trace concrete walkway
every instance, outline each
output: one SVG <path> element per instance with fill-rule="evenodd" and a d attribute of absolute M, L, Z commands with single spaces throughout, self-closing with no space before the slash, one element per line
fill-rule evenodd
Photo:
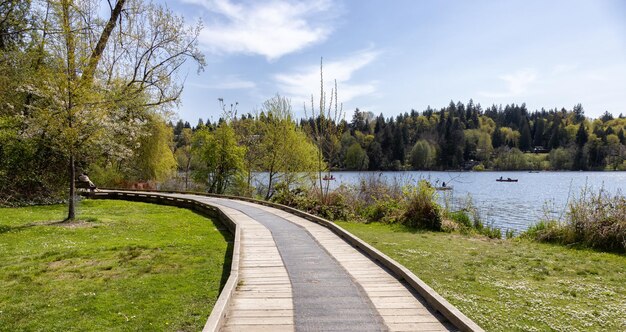
<path fill-rule="evenodd" d="M 442 331 L 454 330 L 453 326 L 427 306 L 424 300 L 385 269 L 337 236 L 325 227 L 280 210 L 247 202 L 182 194 L 168 194 L 174 197 L 191 198 L 220 208 L 234 218 L 241 229 L 241 259 L 239 265 L 240 279 L 229 307 L 223 331 Z"/>

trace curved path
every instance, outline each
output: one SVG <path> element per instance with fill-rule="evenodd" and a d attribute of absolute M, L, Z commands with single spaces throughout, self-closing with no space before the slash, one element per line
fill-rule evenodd
<path fill-rule="evenodd" d="M 294 311 L 294 323 L 297 330 L 302 331 L 382 331 L 386 330 L 384 323 L 367 295 L 360 285 L 354 281 L 350 275 L 315 239 L 306 229 L 260 207 L 251 206 L 240 202 L 225 200 L 215 200 L 214 203 L 237 210 L 265 226 L 271 233 L 286 270 L 291 286 Z"/>
<path fill-rule="evenodd" d="M 438 313 L 430 308 L 424 299 L 405 283 L 397 279 L 392 273 L 325 227 L 281 210 L 244 201 L 187 194 L 157 194 L 173 198 L 190 199 L 216 207 L 236 223 L 240 232 L 239 280 L 226 309 L 226 319 L 220 330 L 225 331 L 451 331 L 457 329 Z"/>

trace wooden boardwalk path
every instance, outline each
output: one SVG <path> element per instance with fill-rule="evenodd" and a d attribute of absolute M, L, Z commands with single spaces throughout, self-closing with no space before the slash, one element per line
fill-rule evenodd
<path fill-rule="evenodd" d="M 328 228 L 279 209 L 243 201 L 186 194 L 158 194 L 172 199 L 191 200 L 218 208 L 221 212 L 236 223 L 240 233 L 238 259 L 238 280 L 224 309 L 225 318 L 217 327 L 222 331 L 453 331 L 459 329 L 430 306 L 424 298 L 412 287 L 362 251 L 354 247 Z M 474 322 L 468 321 L 476 326 L 470 330 L 481 330 Z"/>

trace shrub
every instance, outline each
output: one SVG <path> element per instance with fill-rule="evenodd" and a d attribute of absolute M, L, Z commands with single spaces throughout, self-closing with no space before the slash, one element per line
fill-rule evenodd
<path fill-rule="evenodd" d="M 373 222 L 394 223 L 398 221 L 401 214 L 399 211 L 402 207 L 401 201 L 387 196 L 379 199 L 375 199 L 373 203 L 369 205 L 360 208 L 361 215 L 369 222 Z"/>
<path fill-rule="evenodd" d="M 487 226 L 480 229 L 479 228 L 479 233 L 488 237 L 492 239 L 501 239 L 502 237 L 502 232 L 500 228 L 493 226 Z"/>
<path fill-rule="evenodd" d="M 124 175 L 115 167 L 103 167 L 97 164 L 90 165 L 90 177 L 95 184 L 100 187 L 116 187 L 121 186 L 125 182 Z"/>
<path fill-rule="evenodd" d="M 433 230 L 440 231 L 442 223 L 441 210 L 440 206 L 436 202 L 436 191 L 426 180 L 420 180 L 417 188 L 412 188 L 408 189 L 406 195 L 408 199 L 406 210 L 402 218 L 402 223 L 408 227 L 419 228 L 423 228 Z"/>
<path fill-rule="evenodd" d="M 483 171 L 485 170 L 485 166 L 482 164 L 478 164 L 476 165 L 471 169 L 474 171 Z"/>
<path fill-rule="evenodd" d="M 533 239 L 540 242 L 557 243 L 565 244 L 575 242 L 574 237 L 569 228 L 555 220 L 543 220 L 528 228 L 525 232 L 521 234 L 521 237 Z"/>
<path fill-rule="evenodd" d="M 585 188 L 579 197 L 575 198 L 569 205 L 569 211 L 565 222 L 549 221 L 541 221 L 524 232 L 522 236 L 542 242 L 551 242 L 569 245 L 575 244 L 606 251 L 626 252 L 626 198 L 619 193 L 612 196 L 602 189 L 596 193 Z"/>
<path fill-rule="evenodd" d="M 350 208 L 346 203 L 345 194 L 340 189 L 329 193 L 327 199 L 326 205 L 320 201 L 319 196 L 313 189 L 309 190 L 301 188 L 289 189 L 285 183 L 280 183 L 275 186 L 275 192 L 272 198 L 273 202 L 285 205 L 331 220 L 348 220 L 352 214 Z"/>
<path fill-rule="evenodd" d="M 474 225 L 473 224 L 469 216 L 466 212 L 462 211 L 459 211 L 455 212 L 449 213 L 449 218 L 464 227 L 470 228 Z"/>
<path fill-rule="evenodd" d="M 593 248 L 611 251 L 626 251 L 626 197 L 619 194 L 612 196 L 602 189 L 595 193 L 583 189 L 582 195 L 570 203 L 568 215 L 568 226 L 574 234 L 576 241 Z"/>

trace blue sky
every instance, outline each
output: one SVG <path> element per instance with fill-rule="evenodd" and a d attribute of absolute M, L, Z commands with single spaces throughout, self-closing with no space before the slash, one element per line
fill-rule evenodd
<path fill-rule="evenodd" d="M 218 97 L 228 103 L 239 102 L 239 113 L 252 112 L 277 93 L 290 98 L 296 116 L 303 116 L 304 102 L 309 107 L 312 93 L 319 100 L 319 61 L 324 57 L 324 77 L 329 91 L 333 80 L 337 79 L 339 99 L 349 121 L 355 108 L 390 117 L 413 109 L 422 111 L 429 105 L 435 108 L 446 106 L 452 100 L 466 102 L 471 98 L 485 107 L 495 104 L 526 103 L 529 109 L 571 107 L 580 101 L 589 117 L 597 117 L 606 111 L 626 114 L 626 1 L 585 0 L 551 1 L 516 0 L 494 1 L 413 1 L 319 0 L 299 1 L 169 0 L 166 4 L 190 23 L 200 18 L 204 25 L 199 44 L 206 55 L 208 65 L 199 76 L 190 67 L 178 113 L 180 118 L 195 124 L 199 118 L 215 120 L 219 119 Z"/>

